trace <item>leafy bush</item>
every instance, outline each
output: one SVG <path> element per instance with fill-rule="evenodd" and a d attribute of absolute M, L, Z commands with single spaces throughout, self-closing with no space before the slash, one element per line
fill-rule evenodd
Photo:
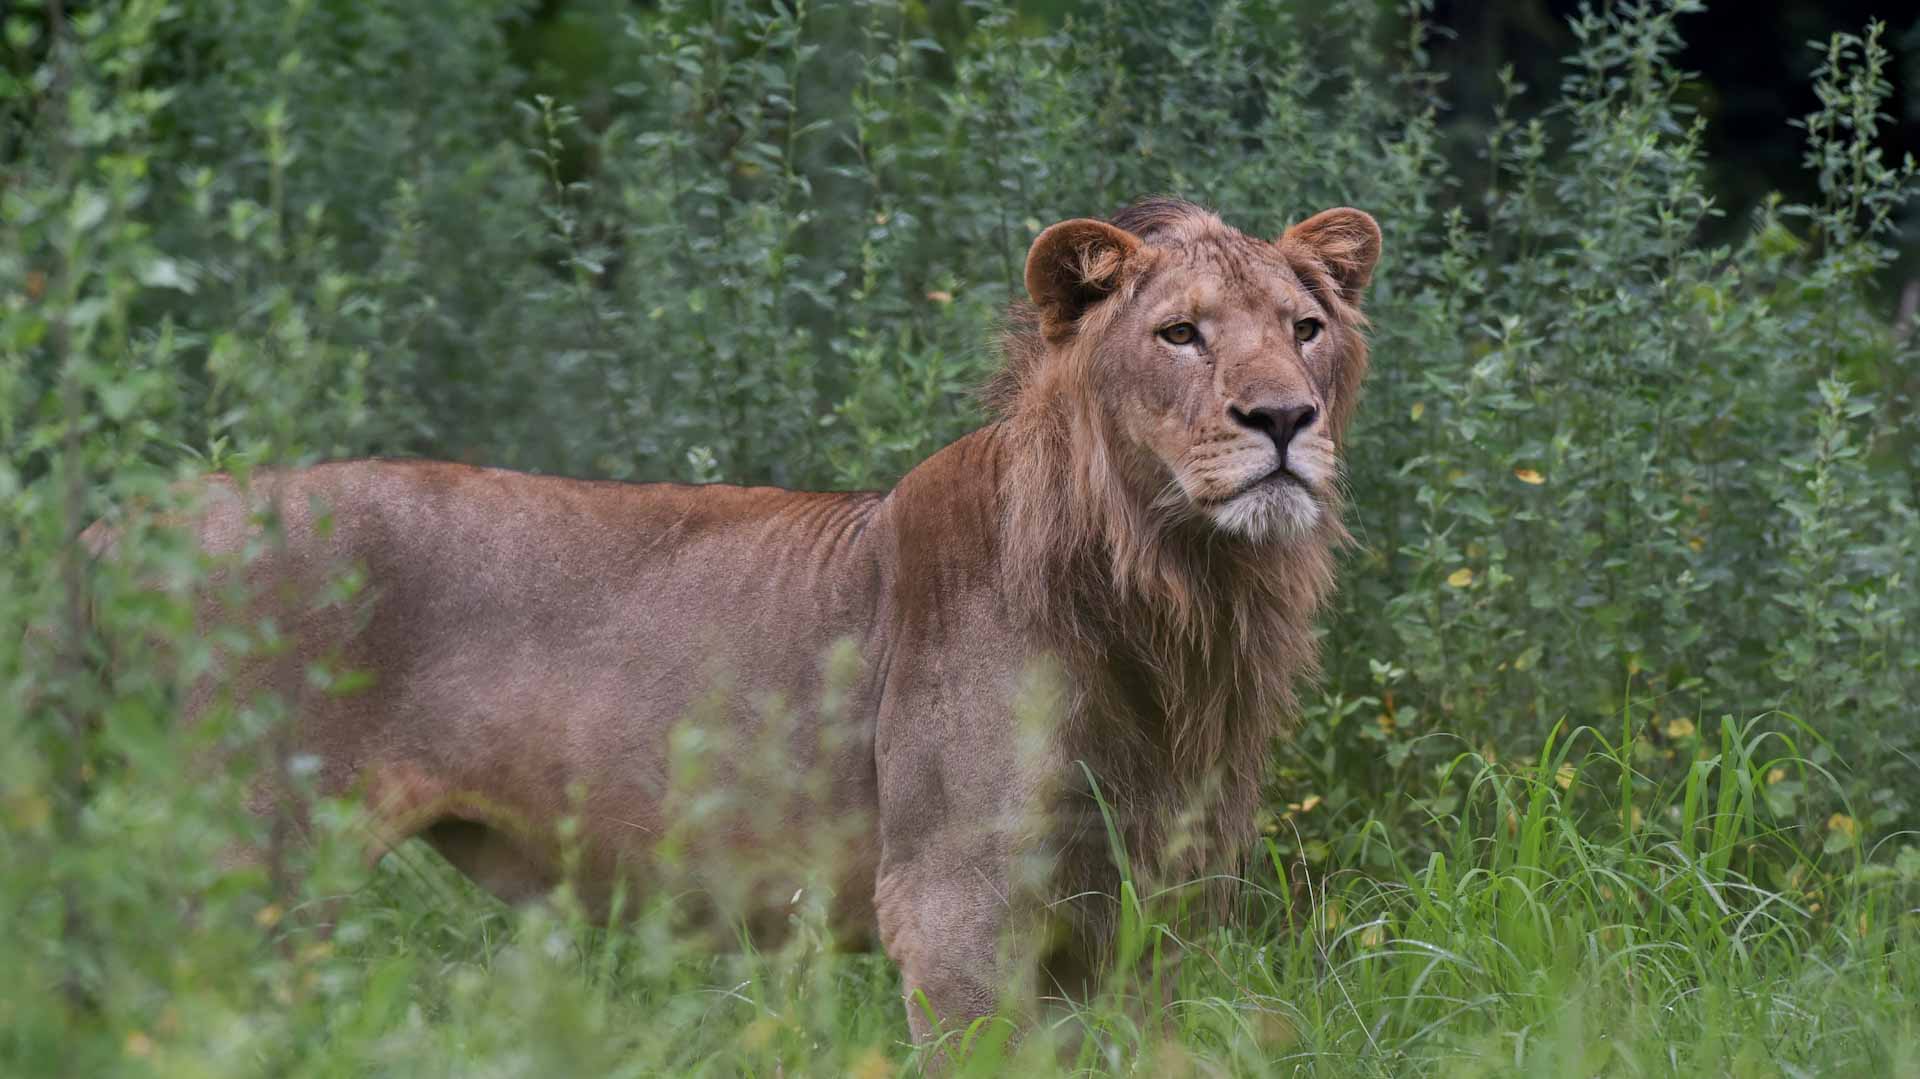
<path fill-rule="evenodd" d="M 7 539 L 0 602 L 0 944 L 14 971 L 0 994 L 0 1071 L 41 1072 L 886 1071 L 902 1056 L 895 976 L 882 960 L 827 960 L 818 931 L 769 956 L 692 954 L 650 913 L 623 931 L 589 929 L 568 904 L 510 917 L 413 849 L 362 885 L 335 806 L 306 846 L 239 812 L 251 767 L 285 768 L 273 701 L 234 701 L 184 737 L 169 721 L 211 646 L 194 638 L 182 600 L 205 567 L 146 514 L 195 473 L 358 453 L 424 454 L 576 474 L 877 487 L 983 419 L 974 392 L 995 363 L 990 337 L 1038 228 L 1160 191 L 1201 199 L 1257 234 L 1342 202 L 1375 211 L 1388 239 L 1373 297 L 1376 370 L 1349 450 L 1354 546 L 1327 639 L 1328 672 L 1293 741 L 1276 749 L 1268 846 L 1249 875 L 1247 926 L 1197 943 L 1159 1037 L 1106 1003 L 1070 1014 L 1083 1064 L 1404 1075 L 1470 1052 L 1486 1071 L 1757 1066 L 1888 1073 L 1915 1060 L 1915 699 L 1920 688 L 1920 444 L 1913 337 L 1900 337 L 1877 290 L 1917 178 L 1874 148 L 1889 62 L 1878 27 L 1828 42 L 1803 140 L 1821 201 L 1764 207 L 1732 247 L 1701 246 L 1714 207 L 1676 53 L 1691 0 L 1642 0 L 1584 14 L 1558 95 L 1512 83 L 1473 156 L 1427 61 L 1420 0 L 1389 17 L 1373 4 L 1094 2 L 1051 24 L 988 0 L 943 15 L 895 0 L 835 4 L 579 0 L 546 24 L 567 71 L 527 61 L 523 5 L 466 0 L 113 1 L 70 14 L 30 2 L 7 15 L 0 89 L 8 178 L 0 190 L 0 517 Z M 73 536 L 102 515 L 130 528 L 114 565 L 88 568 Z M 288 912 L 356 888 L 333 942 L 312 941 Z M 225 865 L 234 840 L 269 841 L 266 867 Z M 217 777 L 189 763 L 213 743 L 240 751 Z M 275 648 L 270 625 L 231 645 Z"/>

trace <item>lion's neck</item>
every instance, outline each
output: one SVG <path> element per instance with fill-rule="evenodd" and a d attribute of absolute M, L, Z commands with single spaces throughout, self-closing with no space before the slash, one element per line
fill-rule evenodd
<path fill-rule="evenodd" d="M 1285 731 L 1295 711 L 1294 684 L 1318 669 L 1312 620 L 1332 586 L 1332 546 L 1340 526 L 1331 520 L 1318 536 L 1287 546 L 1255 546 L 1199 525 L 1162 527 L 1064 434 L 1014 420 L 1003 422 L 1003 571 L 1009 602 L 1064 668 L 1072 689 L 1063 733 L 1071 759 L 1087 760 L 1101 783 L 1134 807 L 1138 830 L 1159 834 L 1176 819 L 1198 819 L 1203 832 L 1235 831 L 1249 826 L 1271 740 Z M 1137 838 L 1153 847 L 1160 835 L 1144 834 Z"/>

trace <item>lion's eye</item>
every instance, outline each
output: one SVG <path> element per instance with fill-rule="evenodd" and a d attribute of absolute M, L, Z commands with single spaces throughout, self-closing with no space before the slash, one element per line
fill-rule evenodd
<path fill-rule="evenodd" d="M 1302 343 L 1310 342 L 1319 336 L 1324 326 L 1319 320 L 1311 318 L 1297 320 L 1294 326 L 1297 340 Z"/>
<path fill-rule="evenodd" d="M 1167 326 L 1159 331 L 1159 336 L 1167 343 L 1178 346 L 1190 345 L 1198 341 L 1200 335 L 1197 327 L 1193 323 L 1184 321 Z"/>

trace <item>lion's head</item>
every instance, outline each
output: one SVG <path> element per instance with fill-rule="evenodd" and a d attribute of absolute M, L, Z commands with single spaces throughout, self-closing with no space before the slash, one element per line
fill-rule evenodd
<path fill-rule="evenodd" d="M 1088 477 L 1144 517 L 1141 526 L 1164 529 L 1192 521 L 1261 545 L 1302 540 L 1335 523 L 1340 440 L 1368 359 L 1359 302 L 1381 249 L 1380 231 L 1371 217 L 1355 209 L 1319 213 L 1272 242 L 1247 236 L 1191 203 L 1157 199 L 1132 206 L 1108 221 L 1080 219 L 1053 225 L 1034 240 L 1024 273 L 1035 316 L 1024 346 L 1016 339 L 1000 389 L 1004 405 L 1077 402 L 1095 411 L 1071 417 L 1082 467 L 1111 473 Z"/>

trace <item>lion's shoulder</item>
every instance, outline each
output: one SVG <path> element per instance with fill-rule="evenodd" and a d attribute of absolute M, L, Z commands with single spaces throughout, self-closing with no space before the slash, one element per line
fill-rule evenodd
<path fill-rule="evenodd" d="M 885 513 L 891 526 L 903 608 L 910 612 L 937 604 L 962 591 L 998 588 L 1002 551 L 1002 493 L 1008 458 L 1003 427 L 996 423 L 977 430 L 938 451 L 908 473 L 887 497 Z"/>

